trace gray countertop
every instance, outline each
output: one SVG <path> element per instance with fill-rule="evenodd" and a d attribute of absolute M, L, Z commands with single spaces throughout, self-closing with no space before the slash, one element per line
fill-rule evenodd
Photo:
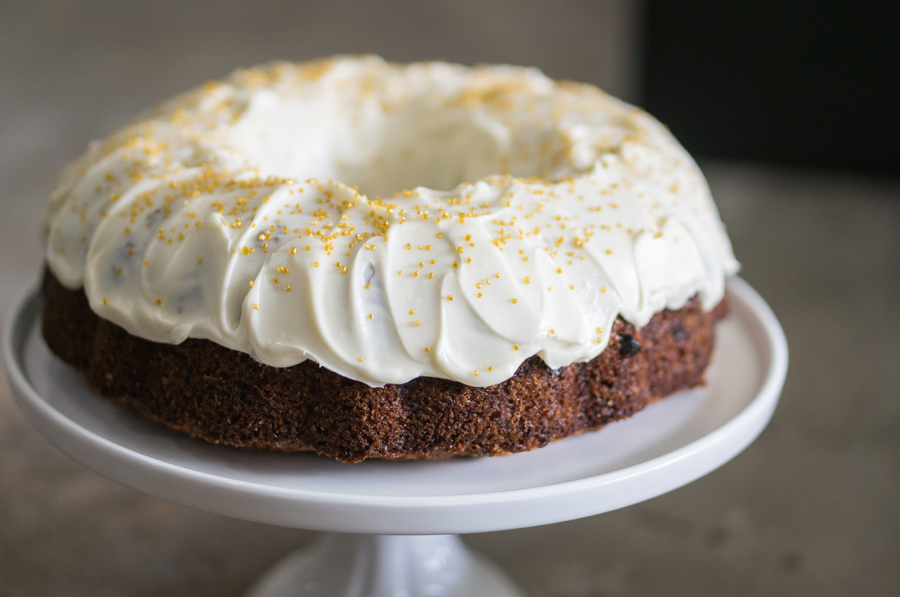
<path fill-rule="evenodd" d="M 466 541 L 501 565 L 532 596 L 793 596 L 900 595 L 900 223 L 900 182 L 734 163 L 702 162 L 748 280 L 769 301 L 786 330 L 792 359 L 781 405 L 761 438 L 731 463 L 693 484 L 643 504 L 588 519 L 532 529 L 468 536 Z M 176 506 L 117 485 L 58 453 L 25 422 L 13 406 L 5 379 L 0 380 L 0 596 L 113 595 L 237 595 L 279 557 L 311 540 L 312 534 L 232 520 Z M 6 316 L 11 300 L 36 280 L 42 263 L 37 231 L 41 211 L 61 167 L 93 137 L 101 135 L 142 107 L 229 67 L 263 59 L 249 50 L 258 39 L 242 37 L 215 54 L 213 32 L 197 29 L 195 40 L 139 38 L 132 44 L 89 19 L 70 3 L 33 3 L 0 8 L 0 203 L 0 316 Z M 562 53 L 551 59 L 524 51 L 508 59 L 478 32 L 462 60 L 507 60 L 540 64 L 556 75 L 623 83 L 627 77 L 608 64 L 594 77 L 571 56 Z M 410 39 L 407 53 L 428 53 L 421 33 Z M 267 48 L 269 54 L 299 57 L 284 41 Z M 323 41 L 323 54 L 339 49 L 340 42 Z M 373 50 L 390 54 L 374 37 L 367 41 Z M 123 8 L 112 20 L 138 18 Z M 188 29 L 173 27 L 157 35 L 180 35 Z M 147 31 L 163 26 L 148 13 Z M 205 50 L 184 58 L 192 43 Z M 362 42 L 347 42 L 348 50 L 361 50 Z M 617 3 L 604 4 L 615 17 Z"/>

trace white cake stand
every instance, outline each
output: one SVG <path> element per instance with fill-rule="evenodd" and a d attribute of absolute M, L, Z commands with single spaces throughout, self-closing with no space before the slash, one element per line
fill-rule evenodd
<path fill-rule="evenodd" d="M 40 300 L 36 290 L 23 297 L 5 327 L 2 342 L 11 388 L 21 410 L 49 441 L 76 460 L 125 485 L 182 505 L 232 517 L 276 525 L 329 532 L 310 548 L 289 556 L 263 577 L 247 594 L 253 597 L 324 596 L 363 597 L 475 596 L 512 597 L 521 594 L 495 567 L 469 552 L 454 533 L 475 533 L 550 524 L 611 511 L 663 494 L 705 475 L 737 455 L 757 437 L 772 416 L 786 374 L 787 348 L 783 332 L 768 306 L 750 286 L 738 279 L 728 284 L 731 315 L 718 326 L 715 361 L 706 387 L 677 394 L 601 431 L 563 440 L 537 451 L 499 458 L 461 458 L 432 462 L 367 462 L 350 466 L 317 456 L 247 452 L 206 444 L 147 422 L 132 412 L 98 398 L 79 374 L 50 355 L 39 334 Z"/>

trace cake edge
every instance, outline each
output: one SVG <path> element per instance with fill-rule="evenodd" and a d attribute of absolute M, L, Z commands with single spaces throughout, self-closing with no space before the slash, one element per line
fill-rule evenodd
<path fill-rule="evenodd" d="M 608 347 L 595 359 L 552 370 L 535 355 L 524 361 L 514 376 L 494 386 L 474 387 L 444 379 L 418 378 L 404 384 L 374 387 L 342 377 L 309 361 L 284 369 L 256 363 L 249 355 L 223 347 L 207 340 L 189 339 L 178 345 L 157 343 L 136 337 L 92 312 L 83 290 L 67 290 L 47 267 L 43 279 L 42 334 L 52 353 L 84 375 L 89 385 L 103 397 L 137 411 L 143 417 L 207 442 L 247 449 L 289 452 L 311 451 L 345 462 L 359 462 L 368 458 L 420 459 L 511 454 L 539 448 L 552 441 L 600 428 L 613 421 L 628 418 L 652 402 L 684 389 L 702 384 L 713 353 L 715 324 L 727 315 L 727 300 L 705 313 L 696 297 L 679 310 L 659 312 L 640 330 L 617 318 Z"/>

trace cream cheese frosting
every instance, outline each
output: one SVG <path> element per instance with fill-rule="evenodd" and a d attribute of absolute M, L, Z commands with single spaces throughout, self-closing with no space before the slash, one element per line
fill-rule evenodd
<path fill-rule="evenodd" d="M 604 351 L 617 315 L 639 327 L 664 308 L 678 309 L 696 294 L 708 310 L 723 298 L 725 279 L 739 269 L 705 180 L 692 159 L 658 120 L 590 85 L 553 81 L 534 69 L 506 66 L 468 67 L 444 63 L 390 64 L 376 57 L 339 57 L 306 64 L 281 63 L 243 70 L 172 99 L 98 143 L 67 168 L 43 220 L 47 260 L 52 273 L 69 289 L 83 288 L 94 312 L 137 336 L 169 344 L 200 337 L 248 354 L 264 364 L 283 368 L 309 359 L 343 376 L 375 386 L 429 376 L 485 387 L 510 378 L 525 359 L 537 353 L 552 369 L 592 359 Z"/>

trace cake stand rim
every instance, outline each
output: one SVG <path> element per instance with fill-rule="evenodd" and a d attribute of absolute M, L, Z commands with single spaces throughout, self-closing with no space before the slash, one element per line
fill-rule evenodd
<path fill-rule="evenodd" d="M 84 428 L 45 401 L 30 382 L 23 363 L 25 341 L 38 320 L 40 301 L 36 287 L 23 294 L 5 323 L 2 336 L 3 358 L 13 395 L 20 409 L 52 444 L 76 460 L 118 482 L 180 504 L 228 516 L 272 524 L 327 531 L 406 534 L 489 531 L 550 524 L 614 510 L 665 493 L 706 475 L 738 455 L 762 432 L 774 412 L 787 371 L 788 351 L 786 339 L 777 318 L 761 296 L 743 279 L 735 277 L 728 281 L 728 293 L 746 306 L 764 333 L 768 355 L 763 382 L 756 396 L 735 416 L 702 437 L 660 456 L 618 470 L 584 478 L 531 487 L 481 493 L 423 496 L 399 496 L 335 493 L 268 486 L 189 469 L 127 448 Z M 627 494 L 600 507 L 580 505 L 594 491 L 668 467 L 683 475 L 652 495 L 634 499 Z M 101 452 L 109 462 L 135 466 L 149 474 L 172 478 L 174 486 L 149 488 L 121 470 L 111 473 L 108 465 L 98 465 Z M 250 507 L 254 499 L 283 508 L 285 499 L 299 506 L 322 510 L 320 521 L 312 513 L 290 516 L 262 512 Z M 473 511 L 469 523 L 457 516 L 451 521 L 429 523 L 422 518 L 465 508 Z M 575 507 L 572 511 L 548 513 L 545 506 L 541 517 L 522 509 L 523 505 L 547 506 L 556 500 Z M 223 493 L 240 498 L 232 507 L 209 507 L 210 495 Z M 389 514 L 394 522 L 364 524 L 362 518 Z M 184 497 L 192 488 L 209 490 L 191 498 Z M 397 524 L 403 517 L 401 510 L 407 510 L 411 524 Z M 517 507 L 511 516 L 503 513 L 502 506 Z M 340 517 L 348 513 L 348 508 L 357 509 L 360 516 Z M 710 454 L 723 445 L 728 446 L 725 454 Z M 689 467 L 692 458 L 703 461 L 700 466 Z M 51 432 L 62 432 L 67 442 Z M 84 450 L 73 449 L 73 443 Z"/>

